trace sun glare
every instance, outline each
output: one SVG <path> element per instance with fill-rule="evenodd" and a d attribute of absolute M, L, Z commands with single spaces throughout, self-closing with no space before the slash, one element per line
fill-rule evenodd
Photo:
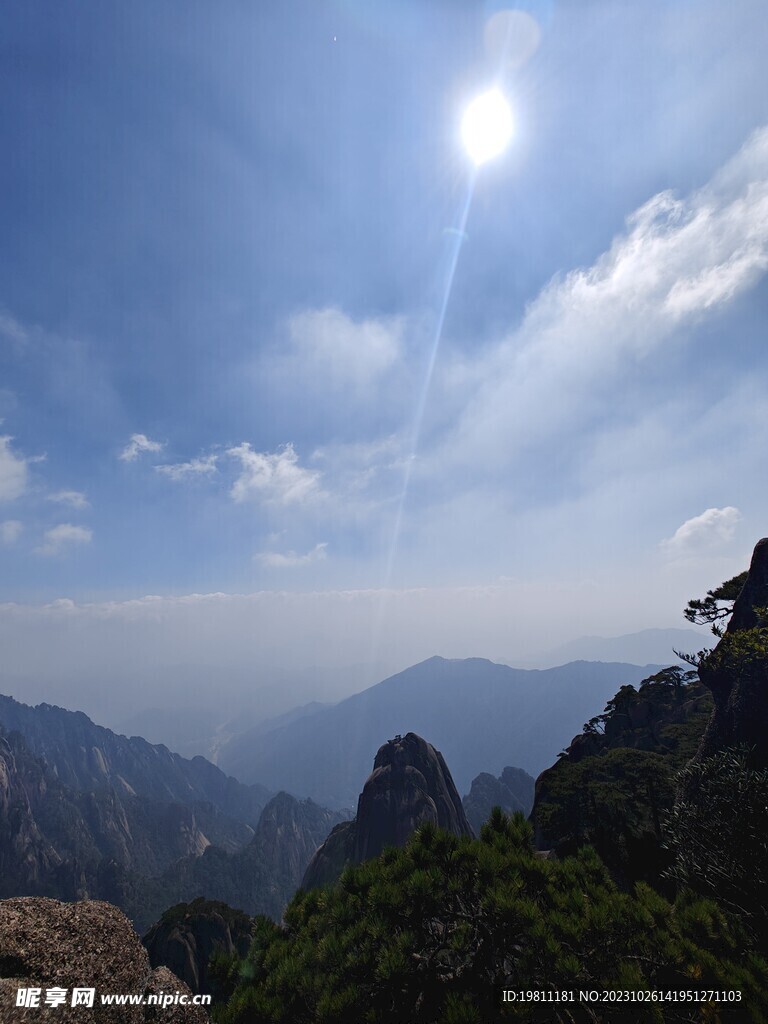
<path fill-rule="evenodd" d="M 472 161 L 478 166 L 497 156 L 507 147 L 513 132 L 513 121 L 511 109 L 504 95 L 497 89 L 492 89 L 474 99 L 467 107 L 462 120 L 461 132 L 464 145 Z"/>

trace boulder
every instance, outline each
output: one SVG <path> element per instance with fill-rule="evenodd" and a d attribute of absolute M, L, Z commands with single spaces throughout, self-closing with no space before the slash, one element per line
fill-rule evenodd
<path fill-rule="evenodd" d="M 98 1024 L 143 1024 L 149 1020 L 160 1024 L 205 1024 L 209 1018 L 203 1007 L 191 1005 L 104 1005 L 101 1000 L 102 995 L 131 995 L 145 997 L 153 993 L 193 998 L 189 988 L 167 970 L 152 971 L 147 953 L 127 918 L 113 905 L 98 901 L 67 903 L 41 897 L 22 897 L 0 901 L 0 1024 L 21 1024 L 25 1021 L 91 1022 Z M 93 1006 L 71 1006 L 73 988 L 96 989 Z M 17 1006 L 17 992 L 21 989 L 39 989 L 39 1006 Z M 46 991 L 53 988 L 66 990 L 65 1003 L 55 1006 L 45 1006 Z"/>

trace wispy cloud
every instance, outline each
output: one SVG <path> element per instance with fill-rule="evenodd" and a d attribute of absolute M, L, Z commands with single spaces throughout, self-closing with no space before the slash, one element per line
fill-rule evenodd
<path fill-rule="evenodd" d="M 68 506 L 75 509 L 84 509 L 89 507 L 90 505 L 84 493 L 73 490 L 62 490 L 47 496 L 47 500 Z"/>
<path fill-rule="evenodd" d="M 0 523 L 0 543 L 6 546 L 10 546 L 16 543 L 20 536 L 23 530 L 23 523 L 17 520 L 7 520 Z"/>
<path fill-rule="evenodd" d="M 146 435 L 139 433 L 133 433 L 128 443 L 118 455 L 121 460 L 130 462 L 135 460 L 143 453 L 156 453 L 161 451 L 165 447 L 163 443 L 151 440 Z"/>
<path fill-rule="evenodd" d="M 741 513 L 736 507 L 727 506 L 722 508 L 709 508 L 699 515 L 688 519 L 677 529 L 672 537 L 661 542 L 662 550 L 670 556 L 676 557 L 692 554 L 724 545 L 734 539 L 736 524 L 741 520 Z"/>
<path fill-rule="evenodd" d="M 286 553 L 274 552 L 261 552 L 255 558 L 264 565 L 271 568 L 294 568 L 325 560 L 327 556 L 327 542 L 319 543 L 310 551 L 302 555 L 290 550 Z"/>
<path fill-rule="evenodd" d="M 615 239 L 610 249 L 588 269 L 574 271 L 547 286 L 528 308 L 520 326 L 485 359 L 454 369 L 450 381 L 460 394 L 474 392 L 449 443 L 457 457 L 473 463 L 513 459 L 520 451 L 564 430 L 586 426 L 595 413 L 595 391 L 603 390 L 670 342 L 685 343 L 684 328 L 731 301 L 755 283 L 768 267 L 768 129 L 761 129 L 750 138 L 739 153 L 703 188 L 682 199 L 667 191 L 654 197 L 628 219 L 626 231 Z"/>
<path fill-rule="evenodd" d="M 187 462 L 183 463 L 163 465 L 158 465 L 154 467 L 156 471 L 175 481 L 181 481 L 186 479 L 198 477 L 216 472 L 217 455 L 209 455 L 209 456 L 194 458 Z"/>
<path fill-rule="evenodd" d="M 46 531 L 43 538 L 44 543 L 34 550 L 37 554 L 48 556 L 56 556 L 73 546 L 80 546 L 91 542 L 93 532 L 88 528 L 66 523 L 56 526 Z"/>
<path fill-rule="evenodd" d="M 11 447 L 12 437 L 3 435 L 0 439 L 0 501 L 11 501 L 23 495 L 27 488 L 28 476 L 27 466 L 28 460 L 14 453 Z"/>
<path fill-rule="evenodd" d="M 254 451 L 249 443 L 245 442 L 238 446 L 228 449 L 226 453 L 240 462 L 241 472 L 230 491 L 231 496 L 237 503 L 252 499 L 283 505 L 302 503 L 321 496 L 322 492 L 319 487 L 320 473 L 299 465 L 299 457 L 292 444 L 286 444 L 276 452 L 266 453 Z"/>
<path fill-rule="evenodd" d="M 295 315 L 288 321 L 289 349 L 288 357 L 292 371 L 316 379 L 319 374 L 328 386 L 340 385 L 364 388 L 372 383 L 393 366 L 401 355 L 405 321 L 401 318 L 370 318 L 356 321 L 336 307 L 303 311 Z"/>

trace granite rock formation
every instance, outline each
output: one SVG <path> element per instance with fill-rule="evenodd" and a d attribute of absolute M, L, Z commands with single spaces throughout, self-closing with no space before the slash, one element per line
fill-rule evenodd
<path fill-rule="evenodd" d="M 77 793 L 59 781 L 46 762 L 32 754 L 18 731 L 5 736 L 0 729 L 0 899 L 18 896 L 43 896 L 66 900 L 99 899 L 118 905 L 142 932 L 169 906 L 201 896 L 221 900 L 250 914 L 265 913 L 279 921 L 283 908 L 300 883 L 310 857 L 342 815 L 280 793 L 265 807 L 255 830 L 222 814 L 210 804 L 162 802 L 109 787 Z"/>
<path fill-rule="evenodd" d="M 119 905 L 140 928 L 146 928 L 171 901 L 157 877 L 183 857 L 197 857 L 210 845 L 209 834 L 229 850 L 239 850 L 255 833 L 244 824 L 227 818 L 209 804 L 164 803 L 107 788 L 79 793 L 62 784 L 42 759 L 33 755 L 18 731 L 5 736 L 0 729 L 0 898 L 19 896 L 46 896 L 66 900 L 98 898 Z"/>
<path fill-rule="evenodd" d="M 482 826 L 488 818 L 493 808 L 498 805 L 508 816 L 518 811 L 528 816 L 533 806 L 535 785 L 535 779 L 522 769 L 508 766 L 503 771 L 500 777 L 496 778 L 489 773 L 482 773 L 473 780 L 470 791 L 462 800 L 465 813 L 476 835 L 479 835 Z"/>
<path fill-rule="evenodd" d="M 203 757 L 185 759 L 162 745 L 154 745 L 139 737 L 124 737 L 94 723 L 84 714 L 45 704 L 32 707 L 0 694 L 0 725 L 6 732 L 17 731 L 22 734 L 31 753 L 45 761 L 59 782 L 76 792 L 86 792 L 112 788 L 119 795 L 144 797 L 161 803 L 210 804 L 223 814 L 254 827 L 271 794 L 260 785 L 247 786 L 230 777 Z"/>
<path fill-rule="evenodd" d="M 699 676 L 703 684 L 713 693 L 714 708 L 697 756 L 700 760 L 728 747 L 746 746 L 751 752 L 750 759 L 753 767 L 768 768 L 768 630 L 764 610 L 768 608 L 768 538 L 763 538 L 755 547 L 746 581 L 734 605 L 732 614 L 724 634 L 714 650 L 699 664 Z"/>
<path fill-rule="evenodd" d="M 265 914 L 279 921 L 286 904 L 300 884 L 310 859 L 341 816 L 308 800 L 300 801 L 286 793 L 279 793 L 271 800 L 262 813 L 252 840 L 238 852 L 229 853 L 216 846 L 209 846 L 201 857 L 187 857 L 176 864 L 164 874 L 165 891 L 171 894 L 174 902 L 189 901 L 202 894 L 206 899 L 221 901 L 250 915 Z"/>
<path fill-rule="evenodd" d="M 144 1005 L 102 1005 L 101 995 L 182 994 L 191 1000 L 192 992 L 165 967 L 153 972 L 146 951 L 125 916 L 109 903 L 90 901 L 66 904 L 51 899 L 28 897 L 0 901 L 0 1024 L 55 1020 L 65 1022 L 89 1020 L 97 1024 L 205 1024 L 209 1017 L 202 1007 L 191 1005 L 152 1006 Z M 95 988 L 94 1008 L 69 1005 L 74 987 Z M 42 989 L 39 1007 L 16 1007 L 18 988 Z M 66 989 L 66 1003 L 54 1007 L 42 1005 L 47 987 Z"/>
<path fill-rule="evenodd" d="M 253 921 L 249 916 L 222 903 L 199 898 L 190 903 L 171 907 L 142 939 L 153 968 L 166 967 L 195 993 L 211 993 L 211 983 L 208 968 L 212 956 L 219 953 L 245 958 L 253 938 Z"/>
<path fill-rule="evenodd" d="M 334 881 L 346 863 L 357 863 L 378 856 L 386 846 L 403 846 L 418 825 L 429 822 L 456 835 L 473 835 L 450 773 L 440 752 L 414 732 L 403 736 L 398 736 L 381 746 L 376 756 L 373 769 L 359 797 L 357 815 L 354 821 L 339 825 L 315 854 L 307 869 L 302 884 L 303 888 L 314 888 Z"/>

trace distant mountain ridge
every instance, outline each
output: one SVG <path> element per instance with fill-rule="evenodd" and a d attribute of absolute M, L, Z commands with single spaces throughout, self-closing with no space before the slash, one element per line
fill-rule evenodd
<path fill-rule="evenodd" d="M 222 900 L 249 913 L 265 913 L 279 920 L 286 902 L 298 886 L 312 854 L 344 815 L 280 792 L 264 804 L 264 787 L 242 785 L 202 758 L 187 759 L 137 737 L 126 738 L 94 724 L 86 715 L 45 704 L 32 709 L 8 697 L 0 697 L 0 898 L 25 895 L 48 896 L 66 900 L 98 897 L 121 907 L 142 931 L 172 904 L 202 896 Z"/>
<path fill-rule="evenodd" d="M 694 652 L 711 645 L 707 634 L 690 628 L 650 628 L 633 633 L 607 637 L 596 635 L 580 637 L 539 654 L 530 664 L 537 666 L 556 665 L 578 660 L 620 662 L 638 664 L 659 663 L 665 665 L 677 664 L 679 660 L 673 651 Z"/>
<path fill-rule="evenodd" d="M 429 736 L 451 766 L 458 789 L 466 793 L 472 780 L 481 772 L 499 773 L 512 762 L 534 776 L 550 764 L 586 720 L 624 683 L 636 683 L 661 666 L 577 662 L 547 670 L 516 669 L 481 659 L 448 660 L 435 656 L 327 709 L 256 737 L 247 732 L 231 740 L 219 753 L 219 766 L 244 781 L 258 780 L 271 788 L 285 790 L 328 807 L 354 806 L 367 774 L 371 749 L 378 749 L 390 736 L 412 732 Z"/>
<path fill-rule="evenodd" d="M 253 827 L 272 794 L 261 785 L 243 785 L 200 756 L 187 760 L 162 745 L 154 745 L 139 737 L 128 738 L 96 724 L 83 713 L 43 703 L 34 707 L 19 702 L 10 696 L 0 695 L 0 724 L 7 732 L 18 731 L 24 738 L 29 751 L 46 762 L 50 770 L 61 783 L 74 791 L 93 791 L 109 785 L 121 794 L 145 797 L 152 800 L 185 804 L 210 803 L 226 814 Z"/>

